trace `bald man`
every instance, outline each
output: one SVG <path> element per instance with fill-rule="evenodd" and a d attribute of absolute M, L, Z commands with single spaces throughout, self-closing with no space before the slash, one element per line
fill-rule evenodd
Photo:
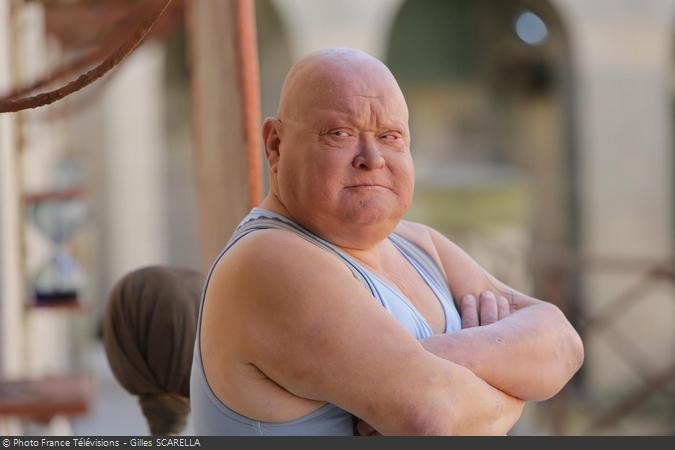
<path fill-rule="evenodd" d="M 294 65 L 285 79 L 277 117 L 265 119 L 262 131 L 270 175 L 270 193 L 243 221 L 213 265 L 203 297 L 192 371 L 191 400 L 196 433 L 206 435 L 353 435 L 357 429 L 363 434 L 422 435 L 505 435 L 518 419 L 526 400 L 545 400 L 559 391 L 579 368 L 583 359 L 582 341 L 557 307 L 514 291 L 485 272 L 476 262 L 444 236 L 425 225 L 401 220 L 412 201 L 414 182 L 406 101 L 393 75 L 381 61 L 353 49 L 328 49 L 309 55 Z"/>

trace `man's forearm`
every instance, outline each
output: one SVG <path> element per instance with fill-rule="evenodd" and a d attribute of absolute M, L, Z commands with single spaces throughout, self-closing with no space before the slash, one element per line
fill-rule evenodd
<path fill-rule="evenodd" d="M 542 303 L 524 308 L 491 325 L 465 329 L 449 334 L 432 336 L 421 341 L 426 350 L 442 358 L 469 368 L 478 376 L 494 387 L 510 395 L 525 400 L 544 400 L 554 395 L 565 385 L 580 366 L 583 359 L 583 347 L 578 335 L 568 322 L 560 310 L 551 304 Z"/>

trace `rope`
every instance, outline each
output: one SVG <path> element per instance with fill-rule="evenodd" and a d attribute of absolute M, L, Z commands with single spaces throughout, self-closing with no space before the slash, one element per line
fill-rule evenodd
<path fill-rule="evenodd" d="M 76 79 L 57 89 L 33 96 L 16 99 L 5 97 L 0 100 L 0 113 L 13 112 L 40 107 L 54 102 L 82 89 L 97 80 L 118 65 L 134 50 L 139 46 L 168 7 L 172 0 L 166 0 L 162 7 L 158 8 L 155 14 L 144 20 L 135 31 L 131 38 L 118 47 L 115 51 L 97 66 L 81 75 Z"/>
<path fill-rule="evenodd" d="M 126 30 L 132 21 L 136 22 L 138 17 L 142 17 L 146 15 L 150 9 L 147 4 L 141 4 L 142 9 L 137 7 L 132 11 L 122 18 L 113 22 L 104 34 L 99 33 L 95 40 L 90 40 L 81 47 L 86 48 L 94 48 L 86 54 L 68 63 L 60 65 L 43 77 L 31 83 L 14 89 L 0 98 L 0 101 L 6 101 L 28 96 L 28 94 L 45 87 L 53 83 L 58 80 L 88 68 L 97 62 L 102 60 L 113 51 L 117 44 L 122 41 L 127 34 Z"/>

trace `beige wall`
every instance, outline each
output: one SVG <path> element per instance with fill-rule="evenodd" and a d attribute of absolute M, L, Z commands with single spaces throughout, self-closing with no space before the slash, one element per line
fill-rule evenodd
<path fill-rule="evenodd" d="M 286 26 L 292 52 L 295 60 L 312 51 L 328 47 L 351 47 L 358 48 L 384 59 L 389 29 L 396 13 L 403 0 L 343 0 L 338 2 L 330 0 L 272 0 Z"/>
<path fill-rule="evenodd" d="M 617 258 L 672 259 L 674 246 L 673 189 L 672 95 L 669 83 L 673 68 L 675 2 L 669 0 L 631 1 L 599 0 L 556 0 L 569 29 L 577 91 L 575 118 L 578 132 L 580 178 L 576 182 L 580 192 L 580 228 L 583 250 L 589 254 Z M 616 329 L 632 341 L 652 372 L 671 364 L 675 349 L 675 305 L 672 288 L 658 286 L 643 303 L 637 303 L 620 319 Z M 633 369 L 623 361 L 609 343 L 608 336 L 595 333 L 586 337 L 588 359 L 586 364 L 595 393 L 599 395 L 640 383 Z M 585 278 L 584 309 L 592 315 L 643 274 L 644 270 L 624 273 L 598 272 Z"/>

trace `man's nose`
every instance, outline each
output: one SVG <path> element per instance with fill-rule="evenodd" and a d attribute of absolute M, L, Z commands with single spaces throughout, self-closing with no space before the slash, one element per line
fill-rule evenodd
<path fill-rule="evenodd" d="M 358 169 L 370 170 L 374 170 L 383 168 L 385 164 L 385 161 L 373 140 L 365 138 L 360 140 L 359 152 L 353 160 L 353 166 Z"/>

